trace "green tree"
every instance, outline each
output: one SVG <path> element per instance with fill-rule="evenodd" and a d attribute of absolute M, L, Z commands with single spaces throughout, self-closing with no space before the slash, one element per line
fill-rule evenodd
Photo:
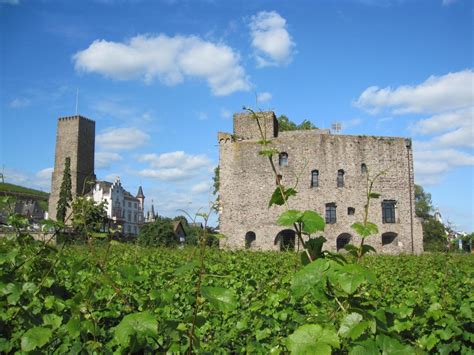
<path fill-rule="evenodd" d="M 81 233 L 81 234 L 86 233 L 101 232 L 104 228 L 108 221 L 106 209 L 106 202 L 98 203 L 86 197 L 77 197 L 72 204 L 72 224 L 75 230 Z"/>
<path fill-rule="evenodd" d="M 138 238 L 138 243 L 145 246 L 162 246 L 169 247 L 176 246 L 179 242 L 178 238 L 173 231 L 172 220 L 169 218 L 158 216 L 155 222 L 144 225 L 140 230 Z"/>
<path fill-rule="evenodd" d="M 219 190 L 220 182 L 220 168 L 218 165 L 214 170 L 213 185 L 214 189 L 213 191 L 213 195 L 214 195 L 218 194 Z"/>
<path fill-rule="evenodd" d="M 306 130 L 315 129 L 317 128 L 312 122 L 308 120 L 304 120 L 301 124 L 297 125 L 296 123 L 292 121 L 285 115 L 280 115 L 277 119 L 278 123 L 278 127 L 279 131 L 287 131 L 302 130 Z"/>
<path fill-rule="evenodd" d="M 57 206 L 56 217 L 56 221 L 65 222 L 67 210 L 70 206 L 70 202 L 72 201 L 72 187 L 70 167 L 70 157 L 66 157 L 65 161 L 65 165 L 62 182 L 61 184 L 59 198 Z"/>
<path fill-rule="evenodd" d="M 447 242 L 446 235 L 446 229 L 444 225 L 432 217 L 431 216 L 423 221 L 423 245 L 425 251 L 435 252 L 439 252 L 446 251 Z"/>
<path fill-rule="evenodd" d="M 433 210 L 432 202 L 431 198 L 431 194 L 425 191 L 422 186 L 415 184 L 415 208 L 416 216 L 425 219 L 430 217 Z"/>

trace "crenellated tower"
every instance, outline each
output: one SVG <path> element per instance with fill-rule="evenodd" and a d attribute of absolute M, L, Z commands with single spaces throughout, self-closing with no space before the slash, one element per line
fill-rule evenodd
<path fill-rule="evenodd" d="M 55 219 L 60 190 L 66 158 L 70 157 L 70 162 L 72 189 L 73 198 L 89 192 L 92 187 L 87 181 L 95 180 L 94 167 L 95 135 L 95 122 L 80 115 L 64 117 L 58 119 L 55 154 L 55 163 L 52 177 L 51 192 L 49 202 L 49 218 Z"/>

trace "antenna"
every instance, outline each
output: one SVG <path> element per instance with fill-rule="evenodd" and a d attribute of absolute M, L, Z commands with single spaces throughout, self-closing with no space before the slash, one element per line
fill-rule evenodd
<path fill-rule="evenodd" d="M 332 130 L 337 134 L 342 130 L 342 126 L 340 122 L 335 122 L 331 124 L 331 130 Z"/>
<path fill-rule="evenodd" d="M 77 87 L 76 96 L 76 108 L 75 113 L 76 111 L 76 117 L 78 114 L 78 102 L 79 90 Z"/>

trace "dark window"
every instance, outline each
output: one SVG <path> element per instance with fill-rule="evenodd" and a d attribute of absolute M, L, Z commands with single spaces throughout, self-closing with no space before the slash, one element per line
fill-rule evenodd
<path fill-rule="evenodd" d="M 336 205 L 333 203 L 329 203 L 331 204 L 326 204 L 326 223 L 328 224 L 332 224 L 336 223 Z"/>
<path fill-rule="evenodd" d="M 366 174 L 367 172 L 367 167 L 365 163 L 361 164 L 361 172 L 362 174 Z"/>
<path fill-rule="evenodd" d="M 383 223 L 396 223 L 395 216 L 395 209 L 396 201 L 390 200 L 386 200 L 382 202 L 382 213 Z"/>
<path fill-rule="evenodd" d="M 348 207 L 348 215 L 354 215 L 355 213 L 355 208 L 352 207 Z"/>
<path fill-rule="evenodd" d="M 317 170 L 313 170 L 311 173 L 311 187 L 318 187 L 319 185 L 319 171 Z"/>
<path fill-rule="evenodd" d="M 344 187 L 344 170 L 340 169 L 337 174 L 337 187 Z"/>
<path fill-rule="evenodd" d="M 256 234 L 254 232 L 250 231 L 246 233 L 245 238 L 245 246 L 247 249 L 252 247 L 253 243 L 256 239 Z"/>
<path fill-rule="evenodd" d="M 338 252 L 340 249 L 344 249 L 345 245 L 346 245 L 350 242 L 351 236 L 350 234 L 344 233 L 340 235 L 339 235 L 336 240 L 336 247 Z"/>
<path fill-rule="evenodd" d="M 392 232 L 389 232 L 382 234 L 382 246 L 388 245 L 393 243 L 396 240 L 397 234 Z"/>
<path fill-rule="evenodd" d="M 282 166 L 288 166 L 288 154 L 285 152 L 283 152 L 279 154 L 279 165 Z"/>
<path fill-rule="evenodd" d="M 275 240 L 275 244 L 279 243 L 280 247 L 280 251 L 293 251 L 295 248 L 295 244 L 296 234 L 294 230 L 288 230 L 283 230 L 279 232 Z"/>

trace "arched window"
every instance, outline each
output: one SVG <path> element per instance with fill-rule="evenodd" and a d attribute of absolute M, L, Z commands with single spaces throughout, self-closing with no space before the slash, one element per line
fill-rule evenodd
<path fill-rule="evenodd" d="M 329 203 L 327 204 L 326 205 L 326 224 L 332 224 L 336 223 L 336 204 L 334 203 Z"/>
<path fill-rule="evenodd" d="M 295 247 L 296 234 L 294 230 L 286 229 L 287 230 L 283 230 L 278 233 L 275 239 L 275 244 L 279 244 L 280 246 L 280 251 L 292 251 L 296 248 Z"/>
<path fill-rule="evenodd" d="M 279 154 L 279 165 L 282 166 L 288 166 L 288 154 L 285 152 L 283 152 Z"/>
<path fill-rule="evenodd" d="M 256 234 L 252 231 L 250 231 L 246 233 L 245 238 L 245 246 L 247 249 L 251 248 L 254 243 L 254 242 L 256 239 Z"/>
<path fill-rule="evenodd" d="M 361 166 L 361 174 L 366 174 L 368 170 L 367 169 L 367 165 L 364 163 L 362 163 Z"/>
<path fill-rule="evenodd" d="M 319 171 L 317 170 L 312 170 L 311 173 L 311 187 L 318 187 L 319 185 Z"/>
<path fill-rule="evenodd" d="M 340 169 L 337 173 L 337 187 L 344 187 L 344 170 Z"/>
<path fill-rule="evenodd" d="M 382 215 L 383 223 L 396 223 L 395 209 L 396 201 L 392 200 L 384 200 L 382 203 Z"/>
<path fill-rule="evenodd" d="M 336 248 L 338 252 L 340 249 L 344 249 L 345 245 L 346 245 L 350 242 L 351 236 L 351 235 L 347 233 L 343 233 L 338 236 L 336 240 Z"/>
<path fill-rule="evenodd" d="M 396 239 L 397 235 L 397 233 L 392 232 L 388 232 L 383 234 L 382 235 L 382 246 L 388 245 L 393 243 Z"/>

